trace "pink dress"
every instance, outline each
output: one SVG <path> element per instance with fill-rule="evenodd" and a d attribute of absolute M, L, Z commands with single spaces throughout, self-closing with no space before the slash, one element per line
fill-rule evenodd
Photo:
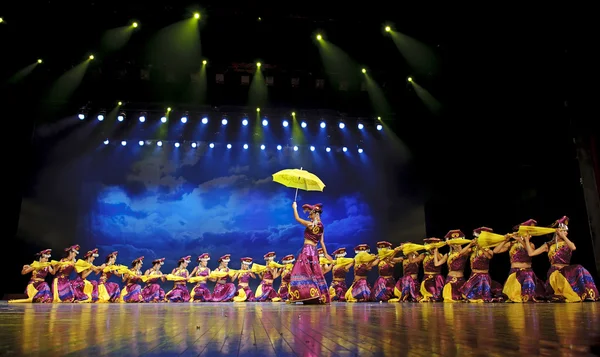
<path fill-rule="evenodd" d="M 345 295 L 348 289 L 346 282 L 346 276 L 348 271 L 342 266 L 335 265 L 332 269 L 333 280 L 330 287 L 330 295 L 332 300 L 334 301 L 345 302 Z"/>
<path fill-rule="evenodd" d="M 394 266 L 388 262 L 382 260 L 379 264 L 378 267 L 379 276 L 374 285 L 371 298 L 374 301 L 381 301 L 385 302 L 394 297 L 394 293 L 395 281 L 393 276 Z"/>
<path fill-rule="evenodd" d="M 277 293 L 273 287 L 273 275 L 272 270 L 268 269 L 264 272 L 262 280 L 257 290 L 255 301 L 260 302 L 272 301 L 273 299 L 278 297 Z"/>
<path fill-rule="evenodd" d="M 164 298 L 170 302 L 190 302 L 190 295 L 185 281 L 174 281 L 174 288 L 167 293 Z M 178 276 L 182 277 L 187 278 L 189 277 L 189 273 L 187 269 L 181 268 L 175 268 L 172 272 L 172 274 Z"/>
<path fill-rule="evenodd" d="M 444 284 L 444 279 L 441 274 L 442 266 L 436 266 L 435 263 L 433 254 L 427 254 L 423 260 L 423 266 L 425 274 L 420 289 L 421 295 L 423 296 L 422 301 L 431 302 L 441 302 L 443 299 L 442 295 Z"/>
<path fill-rule="evenodd" d="M 207 280 L 210 270 L 209 268 L 205 267 L 201 267 L 199 266 L 196 272 L 196 276 L 200 277 L 204 277 L 204 279 L 197 283 L 193 289 L 191 295 L 192 301 L 206 302 L 212 300 L 212 295 L 209 289 L 207 284 Z"/>
<path fill-rule="evenodd" d="M 228 302 L 232 301 L 236 293 L 236 289 L 235 285 L 231 281 L 231 277 L 227 276 L 226 277 L 219 279 L 216 284 L 213 293 L 213 297 L 211 301 L 216 302 Z M 229 268 L 221 269 L 218 268 L 217 271 L 229 272 Z"/>
<path fill-rule="evenodd" d="M 162 277 L 162 273 L 158 274 L 153 269 L 148 276 L 153 277 L 146 281 L 146 284 L 141 293 L 144 301 L 148 303 L 153 303 L 160 302 L 164 301 L 165 297 L 165 292 L 158 283 Z"/>

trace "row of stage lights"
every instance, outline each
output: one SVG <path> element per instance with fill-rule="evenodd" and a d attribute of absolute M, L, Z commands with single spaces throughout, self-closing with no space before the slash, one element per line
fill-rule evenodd
<path fill-rule="evenodd" d="M 123 122 L 125 119 L 125 113 L 121 112 L 117 117 L 118 122 Z M 97 121 L 104 121 L 106 115 L 102 114 L 97 114 Z M 144 123 L 147 118 L 145 115 L 140 115 L 138 118 L 139 122 Z M 188 117 L 183 115 L 180 119 L 181 123 L 188 123 Z M 221 125 L 226 126 L 230 121 L 226 118 L 221 119 Z M 288 120 L 282 120 L 282 127 L 289 127 L 290 124 Z M 202 124 L 208 124 L 209 121 L 208 117 L 204 117 L 200 120 Z M 80 120 L 85 120 L 86 114 L 81 113 L 77 115 Z M 243 126 L 247 126 L 249 123 L 248 119 L 244 118 L 241 122 Z M 267 119 L 263 119 L 261 123 L 264 127 L 268 126 L 269 122 Z M 345 122 L 341 122 L 337 125 L 340 129 L 344 129 L 346 126 Z M 162 116 L 160 120 L 162 123 L 166 123 L 168 120 L 167 116 Z M 360 130 L 364 129 L 364 123 L 358 123 L 356 127 Z M 309 125 L 303 120 L 300 124 L 301 128 L 305 128 Z M 381 124 L 377 124 L 375 128 L 379 131 L 383 130 L 383 126 Z M 322 129 L 326 128 L 327 124 L 323 121 L 319 124 Z M 295 117 L 295 113 L 292 113 L 292 116 Z M 379 117 L 376 119 L 381 120 L 381 118 Z"/>
<path fill-rule="evenodd" d="M 146 141 L 140 140 L 138 143 L 139 146 L 144 146 L 151 145 L 154 141 Z M 155 142 L 155 146 L 161 147 L 166 143 L 160 140 Z M 198 148 L 199 144 L 196 142 L 192 142 L 190 145 L 191 148 Z M 176 148 L 182 147 L 180 142 L 176 142 L 172 145 Z M 277 151 L 282 151 L 284 148 L 281 144 L 276 146 Z M 120 146 L 127 146 L 128 142 L 124 140 L 120 142 Z M 261 151 L 266 150 L 267 146 L 263 144 L 259 146 Z M 316 151 L 316 146 L 309 146 L 309 150 L 312 152 Z M 212 149 L 217 145 L 213 143 L 208 143 L 208 147 Z M 247 144 L 245 144 L 242 146 L 244 150 L 247 150 L 251 147 Z M 331 152 L 333 148 L 329 147 L 325 147 L 325 152 Z M 345 146 L 340 149 L 344 152 L 348 152 L 348 147 Z M 233 148 L 233 144 L 227 144 L 226 147 L 228 150 Z M 300 148 L 297 146 L 293 146 L 292 149 L 294 151 L 299 151 Z M 361 154 L 365 151 L 361 148 L 356 149 L 359 154 Z M 103 143 L 109 146 L 110 142 L 107 138 Z"/>

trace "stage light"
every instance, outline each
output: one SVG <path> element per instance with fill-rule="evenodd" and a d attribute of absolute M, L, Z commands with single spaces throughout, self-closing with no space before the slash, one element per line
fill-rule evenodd
<path fill-rule="evenodd" d="M 328 146 L 326 149 L 326 152 L 330 152 L 331 150 Z"/>
<path fill-rule="evenodd" d="M 84 120 L 85 119 L 85 115 L 80 113 L 79 115 L 78 113 L 78 117 L 80 120 Z"/>
<path fill-rule="evenodd" d="M 199 19 L 200 17 L 200 13 L 194 13 L 194 17 L 195 19 Z"/>
<path fill-rule="evenodd" d="M 228 122 L 227 119 L 223 118 L 221 123 L 223 124 L 221 125 L 227 125 Z"/>
<path fill-rule="evenodd" d="M 132 27 L 136 28 L 140 25 L 136 22 L 133 22 L 132 25 Z"/>
<path fill-rule="evenodd" d="M 376 127 L 377 130 L 380 131 L 384 128 L 383 127 L 381 124 L 378 124 Z"/>
<path fill-rule="evenodd" d="M 342 121 L 340 124 L 339 122 L 339 127 L 340 129 L 344 129 L 345 127 L 345 125 Z"/>
<path fill-rule="evenodd" d="M 263 127 L 264 126 L 267 126 L 268 124 L 268 120 L 264 119 L 262 122 Z"/>
<path fill-rule="evenodd" d="M 177 142 L 173 145 L 177 148 L 181 147 L 180 146 L 180 143 L 178 142 Z"/>
<path fill-rule="evenodd" d="M 294 112 L 292 112 L 291 115 L 294 116 L 297 114 Z"/>
<path fill-rule="evenodd" d="M 301 126 L 302 128 L 306 128 L 307 127 L 307 123 L 305 122 L 301 122 Z"/>
<path fill-rule="evenodd" d="M 104 115 L 100 114 L 97 116 L 98 121 L 103 121 L 104 119 Z"/>
<path fill-rule="evenodd" d="M 310 146 L 310 151 L 315 151 L 315 147 L 314 146 Z"/>
<path fill-rule="evenodd" d="M 248 124 L 248 120 L 247 119 L 243 119 L 242 124 L 243 126 L 247 126 Z"/>
<path fill-rule="evenodd" d="M 39 64 L 41 64 L 43 62 L 42 59 L 38 59 L 37 62 Z"/>
<path fill-rule="evenodd" d="M 364 68 L 361 70 L 363 74 L 366 74 L 367 70 Z"/>
<path fill-rule="evenodd" d="M 4 22 L 3 18 L 0 17 L 0 23 L 3 23 Z"/>
<path fill-rule="evenodd" d="M 207 117 L 203 117 L 201 122 L 203 123 L 201 124 L 207 124 L 208 122 L 208 118 Z"/>
<path fill-rule="evenodd" d="M 167 108 L 167 112 L 169 112 L 173 109 L 170 107 L 169 107 Z"/>
<path fill-rule="evenodd" d="M 227 144 L 227 149 L 231 149 L 232 147 L 232 145 L 231 144 Z"/>
<path fill-rule="evenodd" d="M 282 150 L 282 146 L 281 145 L 277 145 L 277 150 L 280 151 Z"/>
<path fill-rule="evenodd" d="M 249 145 L 248 147 L 248 144 L 244 144 L 243 147 L 244 149 L 248 149 Z"/>
<path fill-rule="evenodd" d="M 256 112 L 260 112 L 260 108 L 258 106 L 256 109 Z"/>
<path fill-rule="evenodd" d="M 326 123 L 325 122 L 321 122 L 320 125 L 321 128 L 325 128 L 326 127 Z"/>
<path fill-rule="evenodd" d="M 347 147 L 344 147 L 342 148 L 343 152 L 347 152 L 348 148 L 347 150 Z"/>
<path fill-rule="evenodd" d="M 162 141 L 158 141 L 157 144 L 157 146 L 161 147 L 163 145 Z"/>
<path fill-rule="evenodd" d="M 121 145 L 124 146 L 126 146 L 127 142 L 125 141 L 121 141 Z"/>
<path fill-rule="evenodd" d="M 208 64 L 207 63 L 207 60 L 203 60 L 202 63 L 204 65 Z"/>
<path fill-rule="evenodd" d="M 316 36 L 317 40 L 322 40 L 322 35 L 319 34 Z"/>
<path fill-rule="evenodd" d="M 187 121 L 187 116 L 186 118 L 185 116 L 181 118 L 181 122 L 184 123 L 188 122 Z"/>
<path fill-rule="evenodd" d="M 165 116 L 161 117 L 161 121 L 162 123 L 166 123 L 167 122 L 167 118 L 168 117 Z"/>
<path fill-rule="evenodd" d="M 261 150 L 265 150 L 266 146 L 264 144 L 260 146 Z"/>
<path fill-rule="evenodd" d="M 380 116 L 379 117 L 378 115 L 377 120 L 381 121 L 382 120 Z"/>
<path fill-rule="evenodd" d="M 143 115 L 139 117 L 139 121 L 142 123 L 145 122 L 146 119 L 145 116 L 144 117 Z"/>
<path fill-rule="evenodd" d="M 386 32 L 390 32 L 391 31 L 391 27 L 390 26 L 386 26 L 385 29 Z"/>
<path fill-rule="evenodd" d="M 364 125 L 361 123 L 358 124 L 358 129 L 360 130 L 364 129 Z"/>
<path fill-rule="evenodd" d="M 256 63 L 257 68 L 260 68 L 261 67 L 261 63 L 259 62 Z"/>
<path fill-rule="evenodd" d="M 413 81 L 412 77 L 408 77 L 407 81 L 408 79 L 408 82 L 412 82 Z"/>
<path fill-rule="evenodd" d="M 294 151 L 298 151 L 298 146 L 294 146 L 293 149 Z"/>
<path fill-rule="evenodd" d="M 89 60 L 93 60 L 95 58 L 94 55 L 90 55 L 89 58 Z"/>
<path fill-rule="evenodd" d="M 123 103 L 124 102 L 120 101 L 116 104 L 119 106 L 123 105 Z"/>
<path fill-rule="evenodd" d="M 210 148 L 214 148 L 215 144 L 214 146 L 214 143 L 210 143 L 209 146 Z"/>
<path fill-rule="evenodd" d="M 105 140 L 104 141 L 104 145 L 108 145 L 109 144 L 109 140 L 107 139 Z"/>
<path fill-rule="evenodd" d="M 287 120 L 284 120 L 282 124 L 283 124 L 283 127 L 288 127 L 289 124 Z"/>
<path fill-rule="evenodd" d="M 192 148 L 196 148 L 197 147 L 197 143 L 195 142 L 194 141 L 191 145 Z"/>
<path fill-rule="evenodd" d="M 138 142 L 139 146 L 143 146 L 144 145 L 144 141 L 141 140 Z"/>
<path fill-rule="evenodd" d="M 358 151 L 358 153 L 363 153 L 363 149 L 361 148 L 359 148 Z"/>

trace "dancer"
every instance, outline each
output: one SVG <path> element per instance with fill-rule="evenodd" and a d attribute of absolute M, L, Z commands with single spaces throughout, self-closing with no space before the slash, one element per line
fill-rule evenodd
<path fill-rule="evenodd" d="M 503 292 L 507 297 L 507 301 L 512 302 L 533 302 L 540 301 L 545 299 L 545 285 L 535 274 L 532 268 L 532 259 L 529 255 L 526 245 L 531 245 L 531 249 L 535 249 L 532 243 L 528 242 L 517 233 L 520 226 L 537 226 L 537 221 L 530 219 L 512 228 L 515 233 L 507 235 L 505 242 L 501 243 L 493 249 L 494 254 L 509 252 L 511 265 L 509 275 L 503 287 Z"/>
<path fill-rule="evenodd" d="M 250 270 L 251 264 L 252 266 L 253 259 L 249 257 L 241 258 L 241 269 L 235 275 L 232 280 L 238 279 L 238 283 L 237 290 L 233 299 L 234 302 L 255 301 L 254 294 L 249 286 L 249 282 L 250 278 L 256 279 L 256 275 Z"/>
<path fill-rule="evenodd" d="M 420 292 L 422 296 L 421 302 L 441 302 L 443 298 L 442 294 L 445 282 L 443 277 L 441 274 L 442 267 L 445 261 L 440 262 L 440 258 L 439 247 L 446 244 L 438 238 L 428 238 L 424 240 L 426 251 L 423 260 L 424 277 L 420 287 Z"/>
<path fill-rule="evenodd" d="M 354 265 L 354 259 L 345 257 L 347 253 L 345 248 L 339 248 L 332 253 L 335 258 L 333 265 L 332 272 L 333 279 L 329 291 L 331 300 L 334 301 L 345 302 L 346 300 L 345 296 L 348 290 L 346 282 L 346 277 L 349 271 Z"/>
<path fill-rule="evenodd" d="M 400 263 L 404 260 L 401 257 L 397 258 L 395 256 L 402 246 L 401 245 L 395 249 L 392 249 L 392 243 L 385 241 L 377 242 L 378 255 L 379 259 L 378 270 L 379 276 L 373 287 L 371 299 L 373 301 L 380 301 L 385 302 L 394 297 L 394 289 L 396 282 L 393 276 L 395 264 Z"/>
<path fill-rule="evenodd" d="M 380 260 L 373 254 L 369 254 L 370 250 L 367 244 L 361 244 L 355 247 L 356 256 L 354 258 L 354 282 L 346 292 L 345 297 L 346 302 L 366 302 L 370 301 L 371 293 L 371 288 L 367 281 L 367 274 L 373 267 L 378 265 Z"/>
<path fill-rule="evenodd" d="M 277 293 L 273 287 L 273 282 L 280 274 L 280 269 L 273 267 L 274 260 L 276 256 L 274 252 L 269 252 L 263 256 L 266 262 L 266 268 L 264 272 L 260 273 L 262 280 L 259 286 L 257 287 L 255 295 L 255 301 L 260 302 L 272 301 L 274 299 L 278 297 Z"/>
<path fill-rule="evenodd" d="M 453 302 L 464 301 L 459 289 L 465 284 L 464 271 L 471 249 L 469 245 L 463 249 L 462 245 L 470 243 L 470 241 L 465 238 L 465 234 L 459 229 L 450 231 L 445 235 L 446 243 L 450 248 L 449 253 L 445 254 L 441 257 L 437 253 L 435 256 L 435 265 L 447 263 L 448 268 L 448 272 L 442 294 L 444 302 Z M 490 228 L 482 227 L 475 230 L 479 234 L 484 230 L 488 230 Z"/>
<path fill-rule="evenodd" d="M 139 284 L 142 280 L 142 275 L 141 268 L 143 264 L 144 255 L 132 261 L 131 265 L 131 269 L 125 274 L 123 274 L 123 280 L 126 284 L 124 288 L 121 290 L 120 297 L 120 302 L 132 303 L 136 303 L 145 302 L 142 293 L 142 289 Z"/>
<path fill-rule="evenodd" d="M 572 256 L 572 252 L 576 250 L 576 246 L 568 237 L 568 228 L 569 218 L 564 216 L 553 223 L 551 227 L 557 227 L 553 240 L 545 244 L 534 250 L 530 244 L 525 245 L 530 256 L 535 256 L 547 251 L 551 266 L 547 274 L 547 294 L 553 301 L 577 302 L 586 301 L 596 301 L 600 298 L 598 290 L 592 277 L 588 271 L 580 265 L 570 265 L 570 261 Z M 525 236 L 525 241 L 529 242 L 530 237 Z"/>
<path fill-rule="evenodd" d="M 320 264 L 323 275 L 324 275 L 331 271 L 332 267 L 332 262 L 328 259 L 325 257 L 325 253 L 323 249 L 324 248 L 320 248 L 316 250 L 319 257 L 319 264 Z"/>
<path fill-rule="evenodd" d="M 211 271 L 207 266 L 210 256 L 208 253 L 204 253 L 197 257 L 197 260 L 200 264 L 196 267 L 195 267 L 190 275 L 193 280 L 198 280 L 197 284 L 192 290 L 190 295 L 192 301 L 207 302 L 212 299 L 212 295 L 207 284 L 208 276 L 210 275 Z"/>
<path fill-rule="evenodd" d="M 25 291 L 28 297 L 24 299 L 9 300 L 8 303 L 52 303 L 53 299 L 52 292 L 48 284 L 45 280 L 47 273 L 54 274 L 54 268 L 50 265 L 49 260 L 51 256 L 51 249 L 46 249 L 34 255 L 38 257 L 38 261 L 34 261 L 32 264 L 23 266 L 21 274 L 24 275 L 31 273 L 31 277 Z"/>
<path fill-rule="evenodd" d="M 53 302 L 57 303 L 64 302 L 74 302 L 75 298 L 72 283 L 70 276 L 74 269 L 75 259 L 79 253 L 80 245 L 74 245 L 65 249 L 66 257 L 57 262 L 52 262 L 55 270 L 55 276 L 52 287 L 53 293 Z"/>
<path fill-rule="evenodd" d="M 282 264 L 284 264 L 284 267 L 281 273 L 281 283 L 277 293 L 279 297 L 280 301 L 288 302 L 289 298 L 289 286 L 291 278 L 291 273 L 295 260 L 294 255 L 290 254 L 282 258 Z"/>
<path fill-rule="evenodd" d="M 424 249 L 424 246 L 408 242 L 403 245 L 402 251 L 405 257 L 402 263 L 403 265 L 403 276 L 398 281 L 395 286 L 394 291 L 395 298 L 388 300 L 388 302 L 419 302 L 422 298 L 419 287 L 420 285 L 418 279 L 419 266 L 423 260 L 425 256 L 424 254 L 417 254 L 418 251 Z"/>
<path fill-rule="evenodd" d="M 118 302 L 120 299 L 120 295 L 121 291 L 117 283 L 108 281 L 113 275 L 122 276 L 120 271 L 123 267 L 115 264 L 118 253 L 118 251 L 114 251 L 107 256 L 103 268 L 99 281 L 98 288 L 98 303 Z"/>
<path fill-rule="evenodd" d="M 165 291 L 161 287 L 158 282 L 161 281 L 165 281 L 163 274 L 160 269 L 164 264 L 165 258 L 160 258 L 152 261 L 152 267 L 146 270 L 144 274 L 146 285 L 142 290 L 141 294 L 145 302 L 150 303 L 156 303 L 161 302 L 165 300 Z"/>
<path fill-rule="evenodd" d="M 98 274 L 102 272 L 103 267 L 97 267 L 93 265 L 94 260 L 99 256 L 97 247 L 94 249 L 89 251 L 84 255 L 83 260 L 78 260 L 75 264 L 75 268 L 77 275 L 76 279 L 72 282 L 73 289 L 75 296 L 75 301 L 80 302 L 88 302 L 90 303 L 97 302 L 98 298 L 98 281 L 94 280 L 88 280 L 87 277 L 92 273 Z"/>
<path fill-rule="evenodd" d="M 191 256 L 188 255 L 179 259 L 177 267 L 173 269 L 171 273 L 167 276 L 167 280 L 174 281 L 174 288 L 165 294 L 165 300 L 169 302 L 179 303 L 182 302 L 190 302 L 190 295 L 186 284 L 189 277 L 189 271 L 186 269 L 191 260 Z"/>
<path fill-rule="evenodd" d="M 471 268 L 471 276 L 459 290 L 464 299 L 470 302 L 475 302 L 479 303 L 484 302 L 501 302 L 505 299 L 502 293 L 502 285 L 497 282 L 492 280 L 489 274 L 489 263 L 494 254 L 492 250 L 487 247 L 479 245 L 478 238 L 481 232 L 486 231 L 493 231 L 488 228 L 484 230 L 485 226 L 473 231 L 474 238 L 467 247 L 472 249 L 470 260 Z"/>
<path fill-rule="evenodd" d="M 213 295 L 212 302 L 228 302 L 232 301 L 235 295 L 236 291 L 236 287 L 231 281 L 231 272 L 227 264 L 230 262 L 230 254 L 227 254 L 219 258 L 219 267 L 210 275 L 214 277 L 210 279 L 217 282 L 213 291 Z"/>

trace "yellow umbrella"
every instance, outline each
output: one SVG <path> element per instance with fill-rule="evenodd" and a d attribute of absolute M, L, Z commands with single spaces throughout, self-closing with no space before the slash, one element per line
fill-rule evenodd
<path fill-rule="evenodd" d="M 272 175 L 273 181 L 290 188 L 296 188 L 296 192 L 294 201 L 296 201 L 299 188 L 306 191 L 318 191 L 322 192 L 325 186 L 325 184 L 315 175 L 301 168 L 299 169 L 288 169 L 282 170 Z"/>

